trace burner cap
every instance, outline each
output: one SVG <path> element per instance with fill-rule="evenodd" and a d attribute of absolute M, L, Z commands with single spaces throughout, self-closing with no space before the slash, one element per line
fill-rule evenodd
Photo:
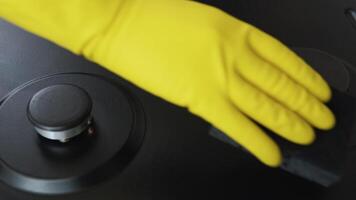
<path fill-rule="evenodd" d="M 31 99 L 28 106 L 27 114 L 29 119 L 33 124 L 38 134 L 48 139 L 62 141 L 60 142 L 65 142 L 85 131 L 91 123 L 91 119 L 92 101 L 88 93 L 83 89 L 77 86 L 66 84 L 59 85 L 55 85 L 44 88 L 35 94 Z"/>

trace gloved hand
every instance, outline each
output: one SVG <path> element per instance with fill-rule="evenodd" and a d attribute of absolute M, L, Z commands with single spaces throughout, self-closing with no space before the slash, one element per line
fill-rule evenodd
<path fill-rule="evenodd" d="M 234 140 L 246 148 L 264 163 L 270 166 L 278 166 L 281 162 L 281 154 L 277 144 L 255 124 L 252 119 L 290 141 L 300 144 L 310 144 L 315 138 L 312 126 L 321 129 L 331 129 L 335 123 L 334 114 L 322 103 L 330 99 L 331 93 L 327 83 L 299 57 L 275 39 L 252 26 L 234 18 L 219 10 L 193 1 L 177 0 L 63 0 L 59 1 L 39 0 L 0 0 L 0 16 L 77 54 L 83 55 L 88 59 L 101 65 L 125 78 L 140 87 L 174 104 L 188 108 L 190 112 L 201 117 L 229 135 Z"/>

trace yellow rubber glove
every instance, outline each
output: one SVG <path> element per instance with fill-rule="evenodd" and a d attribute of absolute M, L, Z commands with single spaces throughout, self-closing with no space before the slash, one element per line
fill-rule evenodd
<path fill-rule="evenodd" d="M 315 138 L 312 126 L 321 129 L 331 129 L 335 123 L 334 114 L 322 103 L 330 99 L 331 93 L 326 82 L 300 58 L 275 39 L 252 26 L 230 16 L 215 8 L 192 1 L 176 0 L 63 0 L 59 1 L 49 0 L 0 0 L 0 16 L 77 54 L 83 55 L 88 59 L 101 65 L 125 78 L 140 87 L 174 104 L 188 108 L 190 112 L 201 117 L 226 133 L 252 153 L 264 163 L 270 166 L 278 166 L 281 162 L 281 153 L 276 143 L 257 126 L 251 119 L 256 121 L 286 139 L 299 144 L 310 144 Z"/>

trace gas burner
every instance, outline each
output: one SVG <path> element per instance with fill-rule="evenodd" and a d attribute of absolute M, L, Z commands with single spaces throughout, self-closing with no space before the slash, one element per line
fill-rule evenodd
<path fill-rule="evenodd" d="M 123 88 L 100 76 L 88 74 L 71 73 L 69 74 L 60 74 L 38 79 L 19 87 L 7 96 L 0 106 L 0 121 L 8 126 L 0 126 L 0 153 L 1 161 L 0 180 L 12 187 L 30 192 L 46 194 L 61 194 L 84 189 L 90 186 L 95 185 L 122 170 L 134 156 L 142 142 L 145 128 L 145 122 L 142 109 L 133 96 Z"/>

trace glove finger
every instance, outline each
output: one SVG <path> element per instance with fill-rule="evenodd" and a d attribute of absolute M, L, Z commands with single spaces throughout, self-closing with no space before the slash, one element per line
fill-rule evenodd
<path fill-rule="evenodd" d="M 244 66 L 237 67 L 238 73 L 255 86 L 291 110 L 297 113 L 312 125 L 320 129 L 329 129 L 333 127 L 335 123 L 335 118 L 329 108 L 302 86 L 293 80 L 285 73 L 268 62 L 261 59 L 252 53 L 249 58 L 243 61 Z"/>
<path fill-rule="evenodd" d="M 324 79 L 313 69 L 307 64 L 298 56 L 292 51 L 280 42 L 271 36 L 254 28 L 249 31 L 248 38 L 250 48 L 258 55 L 274 65 L 284 72 L 298 83 L 302 85 L 316 97 L 323 101 L 328 101 L 331 97 L 331 91 L 328 85 Z"/>
<path fill-rule="evenodd" d="M 224 132 L 232 139 L 241 145 L 251 153 L 256 156 L 257 159 L 269 166 L 278 167 L 281 163 L 282 159 L 280 150 L 276 143 L 267 135 L 253 122 L 244 115 L 237 109 L 233 103 L 228 100 L 222 99 L 218 96 L 217 99 L 210 99 L 209 104 L 213 101 L 213 105 L 209 105 L 208 106 L 203 105 L 192 108 L 191 111 L 196 114 L 200 116 L 206 120 L 210 122 L 216 127 Z M 210 109 L 205 109 L 208 107 Z"/>
<path fill-rule="evenodd" d="M 295 143 L 302 144 L 309 144 L 313 142 L 315 138 L 314 130 L 310 125 L 295 113 L 286 108 L 279 103 L 262 92 L 238 76 L 236 76 L 231 82 L 229 87 L 230 93 L 230 97 L 238 108 L 244 113 L 256 121 L 274 132 L 284 138 Z"/>

